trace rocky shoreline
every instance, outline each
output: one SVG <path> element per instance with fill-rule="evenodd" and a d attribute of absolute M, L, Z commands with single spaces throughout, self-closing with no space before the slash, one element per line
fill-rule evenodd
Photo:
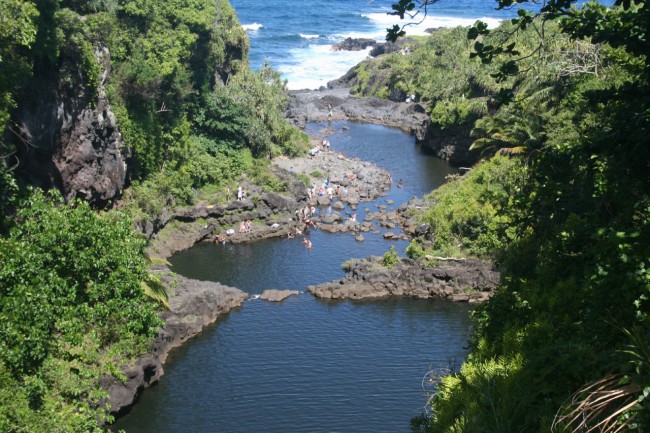
<path fill-rule="evenodd" d="M 213 323 L 233 309 L 240 307 L 249 296 L 243 291 L 214 282 L 193 280 L 174 273 L 166 267 L 157 267 L 151 270 L 159 276 L 169 290 L 169 310 L 162 312 L 159 316 L 165 321 L 157 337 L 152 352 L 122 370 L 127 380 L 120 381 L 112 377 L 105 377 L 101 382 L 103 389 L 107 390 L 109 395 L 107 402 L 110 406 L 111 413 L 118 417 L 126 414 L 135 403 L 143 390 L 157 383 L 164 373 L 163 366 L 170 351 L 179 346 L 202 331 L 204 327 Z"/>
<path fill-rule="evenodd" d="M 157 222 L 158 231 L 150 234 L 149 256 L 166 259 L 175 253 L 192 247 L 195 243 L 205 240 L 221 239 L 228 243 L 252 242 L 273 237 L 282 237 L 304 228 L 304 219 L 296 218 L 296 212 L 305 208 L 332 207 L 335 211 L 326 215 L 310 215 L 310 220 L 320 229 L 331 232 L 367 231 L 368 225 L 347 224 L 341 211 L 347 207 L 353 210 L 361 203 L 373 200 L 383 195 L 390 186 L 387 172 L 374 164 L 331 151 L 321 153 L 314 158 L 304 157 L 290 159 L 280 158 L 274 161 L 280 175 L 289 182 L 289 190 L 285 193 L 263 192 L 256 185 L 246 185 L 254 198 L 241 201 L 232 200 L 224 204 L 202 203 L 189 207 L 184 207 L 165 212 L 166 218 Z M 341 186 L 340 193 L 334 193 L 331 199 L 325 194 L 309 197 L 306 185 L 295 178 L 299 174 L 315 186 L 322 185 L 326 178 L 333 187 Z M 372 214 L 378 221 L 396 226 L 399 222 L 391 220 L 397 215 L 382 211 Z M 244 233 L 239 233 L 239 224 L 245 221 L 251 221 L 251 230 Z"/>
<path fill-rule="evenodd" d="M 331 89 L 290 91 L 290 102 L 286 114 L 287 119 L 299 127 L 303 127 L 307 122 L 321 122 L 343 120 L 377 124 L 397 128 L 416 137 L 417 140 L 424 140 L 429 123 L 429 117 L 425 111 L 425 107 L 417 103 L 397 102 L 372 97 L 361 98 L 351 95 L 349 87 L 340 87 Z M 332 116 L 329 117 L 329 106 L 332 106 Z"/>
<path fill-rule="evenodd" d="M 321 299 L 371 300 L 395 296 L 401 296 L 424 299 L 434 298 L 473 303 L 482 302 L 490 298 L 499 282 L 499 274 L 493 268 L 491 264 L 474 259 L 442 259 L 435 266 L 425 266 L 422 261 L 403 258 L 393 268 L 387 268 L 382 262 L 382 257 L 369 257 L 364 259 L 356 260 L 351 263 L 345 277 L 338 281 L 308 286 L 308 292 Z"/>
<path fill-rule="evenodd" d="M 139 228 L 150 240 L 149 253 L 151 257 L 166 258 L 201 241 L 252 242 L 265 238 L 285 236 L 304 227 L 306 217 L 297 215 L 305 208 L 332 207 L 333 212 L 308 216 L 316 228 L 329 232 L 353 232 L 358 241 L 363 241 L 363 233 L 373 231 L 378 234 L 378 227 L 393 229 L 401 233 L 386 232 L 383 236 L 388 239 L 407 239 L 427 231 L 410 216 L 410 209 L 422 205 L 416 199 L 393 210 L 387 210 L 387 205 L 378 205 L 379 211 L 370 213 L 368 208 L 363 222 L 344 217 L 344 209 L 355 210 L 360 203 L 375 200 L 390 189 L 389 173 L 373 164 L 330 151 L 324 151 L 313 157 L 274 160 L 276 174 L 289 185 L 284 193 L 265 192 L 257 185 L 245 184 L 250 198 L 241 201 L 233 200 L 223 203 L 202 202 L 190 207 L 166 208 L 155 221 L 144 224 Z M 498 274 L 490 264 L 475 260 L 442 260 L 435 266 L 425 266 L 421 261 L 402 259 L 391 269 L 386 268 L 379 257 L 371 257 L 350 263 L 349 271 L 342 280 L 307 287 L 308 292 L 320 299 L 372 300 L 392 296 L 405 296 L 419 298 L 439 298 L 462 302 L 480 302 L 488 299 L 498 283 Z M 241 306 L 248 296 L 244 291 L 216 283 L 189 279 L 176 274 L 166 268 L 155 268 L 170 291 L 170 309 L 160 314 L 165 323 L 158 336 L 152 352 L 124 370 L 125 382 L 106 377 L 102 382 L 103 389 L 108 390 L 111 413 L 119 417 L 128 412 L 142 391 L 157 382 L 164 373 L 163 366 L 170 350 L 179 346 L 230 311 Z M 424 141 L 428 128 L 428 118 L 422 105 L 367 98 L 353 98 L 346 87 L 328 90 L 293 92 L 287 117 L 299 126 L 307 122 L 323 122 L 329 120 L 351 120 L 397 127 Z M 339 187 L 331 198 L 326 194 L 309 195 L 307 182 L 317 187 L 325 183 Z M 298 292 L 274 290 L 255 297 L 277 303 Z M 244 221 L 251 221 L 251 230 L 242 233 L 237 228 Z M 335 133 L 330 123 L 322 135 Z M 316 147 L 323 137 L 312 137 L 312 144 Z M 328 119 L 328 104 L 333 107 L 333 119 Z"/>
<path fill-rule="evenodd" d="M 472 141 L 468 127 L 455 126 L 444 129 L 432 124 L 426 110 L 427 103 L 401 102 L 373 97 L 361 97 L 350 94 L 350 87 L 355 78 L 354 67 L 346 76 L 329 83 L 327 89 L 290 91 L 290 103 L 285 115 L 290 122 L 301 128 L 308 122 L 323 122 L 344 120 L 382 125 L 399 129 L 415 137 L 417 143 L 433 152 L 436 156 L 458 166 L 474 164 L 480 155 L 469 150 Z M 328 116 L 331 105 L 332 116 Z"/>

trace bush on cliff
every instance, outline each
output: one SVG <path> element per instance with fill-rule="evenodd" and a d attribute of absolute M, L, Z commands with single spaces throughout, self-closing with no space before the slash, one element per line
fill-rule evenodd
<path fill-rule="evenodd" d="M 492 257 L 510 243 L 515 235 L 515 228 L 508 209 L 512 204 L 512 196 L 523 187 L 527 170 L 521 159 L 504 156 L 496 156 L 478 164 L 464 176 L 453 179 L 428 195 L 426 199 L 433 203 L 417 215 L 419 221 L 430 224 L 430 236 L 433 240 L 433 248 L 429 251 L 422 251 L 417 246 L 418 242 L 414 241 L 408 251 L 411 257 L 422 257 L 426 254 L 447 256 L 470 255 L 485 257 Z"/>
<path fill-rule="evenodd" d="M 143 239 L 134 234 L 130 219 L 120 212 L 96 213 L 85 202 L 77 202 L 72 206 L 59 205 L 39 192 L 35 192 L 20 206 L 15 223 L 8 237 L 0 239 L 0 355 L 0 379 L 3 391 L 0 395 L 0 425 L 3 431 L 93 431 L 99 419 L 107 419 L 107 413 L 100 403 L 106 394 L 99 389 L 98 378 L 105 374 L 120 376 L 119 367 L 131 357 L 146 351 L 161 322 L 155 311 L 156 304 L 144 294 L 140 282 L 146 279 L 147 270 L 143 252 L 145 244 Z"/>

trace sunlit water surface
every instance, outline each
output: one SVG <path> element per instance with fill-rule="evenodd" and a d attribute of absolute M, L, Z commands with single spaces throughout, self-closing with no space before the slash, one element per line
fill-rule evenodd
<path fill-rule="evenodd" d="M 299 290 L 301 294 L 278 304 L 257 300 L 247 301 L 242 308 L 230 313 L 185 346 L 172 352 L 165 367 L 166 373 L 159 385 L 146 391 L 131 413 L 115 425 L 127 432 L 349 432 L 409 432 L 409 419 L 421 413 L 427 401 L 420 382 L 429 369 L 459 363 L 465 355 L 470 326 L 468 305 L 449 302 L 399 299 L 363 303 L 319 301 L 304 291 L 306 286 L 341 278 L 343 274 L 340 264 L 349 258 L 383 254 L 393 244 L 402 255 L 407 242 L 387 240 L 368 232 L 364 242 L 356 242 L 351 234 L 329 234 L 312 230 L 313 249 L 309 252 L 298 239 L 270 239 L 254 243 L 224 246 L 204 243 L 171 258 L 174 270 L 189 277 L 222 282 L 255 295 L 268 288 Z M 339 133 L 329 137 L 333 150 L 374 162 L 391 172 L 394 180 L 403 179 L 404 188 L 393 187 L 386 196 L 373 203 L 361 204 L 359 212 L 393 200 L 392 209 L 414 196 L 420 196 L 443 183 L 446 175 L 454 171 L 451 167 L 416 147 L 412 138 L 398 131 L 378 126 L 349 123 L 333 123 Z M 310 132 L 320 131 L 326 125 L 309 125 Z"/>

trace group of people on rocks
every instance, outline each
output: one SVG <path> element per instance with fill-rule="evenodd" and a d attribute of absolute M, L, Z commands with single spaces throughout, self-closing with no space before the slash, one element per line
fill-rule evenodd
<path fill-rule="evenodd" d="M 324 151 L 329 151 L 331 145 L 328 139 L 326 138 L 322 140 L 322 144 L 316 146 L 310 149 L 309 153 L 310 157 L 310 159 L 312 159 L 320 153 Z"/>
<path fill-rule="evenodd" d="M 236 197 L 235 197 L 237 201 L 241 201 L 245 200 L 247 193 L 245 189 L 240 185 L 239 185 L 236 191 Z M 230 201 L 231 199 L 231 191 L 230 186 L 226 186 L 225 191 L 225 197 L 226 201 Z"/>
<path fill-rule="evenodd" d="M 248 221 L 244 221 L 240 222 L 239 228 L 239 232 L 240 234 L 245 233 L 250 233 L 252 229 L 252 221 L 250 220 L 246 220 Z"/>
<path fill-rule="evenodd" d="M 327 178 L 321 186 L 317 187 L 316 184 L 312 184 L 312 188 L 307 188 L 308 197 L 311 199 L 315 197 L 323 196 L 327 196 L 329 200 L 333 200 L 335 196 L 340 199 L 345 194 L 347 194 L 347 189 L 343 188 L 340 184 L 334 185 L 330 183 L 329 178 Z"/>
<path fill-rule="evenodd" d="M 315 207 L 311 207 L 307 204 L 305 207 L 301 209 L 297 209 L 294 213 L 294 220 L 297 221 L 303 221 L 307 220 L 314 215 L 315 211 Z"/>

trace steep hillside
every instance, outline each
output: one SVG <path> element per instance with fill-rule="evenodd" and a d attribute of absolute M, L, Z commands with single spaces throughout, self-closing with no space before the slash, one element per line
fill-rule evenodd
<path fill-rule="evenodd" d="M 243 129 L 254 122 L 255 104 L 264 104 L 272 110 L 283 111 L 282 87 L 278 77 L 267 71 L 265 78 L 249 72 L 247 63 L 248 41 L 228 1 L 201 0 L 190 4 L 179 1 L 163 2 L 139 0 L 21 2 L 13 1 L 3 3 L 3 16 L 23 25 L 24 35 L 6 36 L 0 66 L 7 79 L 2 87 L 4 102 L 0 107 L 3 123 L 4 168 L 11 169 L 21 182 L 62 191 L 67 201 L 77 196 L 101 206 L 118 197 L 130 180 L 142 180 L 166 167 L 179 168 L 197 148 L 200 153 L 210 152 L 191 137 L 200 135 L 225 148 L 249 148 L 257 157 L 289 141 L 294 133 L 273 114 L 262 128 L 271 131 L 269 136 L 246 137 Z M 233 87 L 256 86 L 259 80 L 275 80 L 277 86 L 265 95 L 257 91 L 258 101 L 240 99 Z M 239 126 L 214 126 L 214 118 L 229 118 Z"/>

